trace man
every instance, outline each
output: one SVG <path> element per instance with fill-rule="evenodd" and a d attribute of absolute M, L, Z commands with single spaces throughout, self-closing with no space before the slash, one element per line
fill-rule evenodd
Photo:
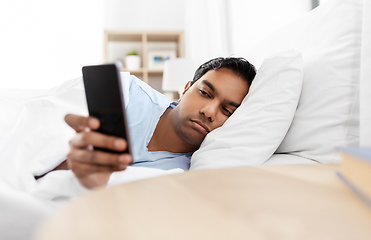
<path fill-rule="evenodd" d="M 110 153 L 94 150 L 94 146 L 122 152 L 127 148 L 126 140 L 92 131 L 98 129 L 100 124 L 98 120 L 92 117 L 85 117 L 68 114 L 64 119 L 77 133 L 70 142 L 70 150 L 67 161 L 67 168 L 72 170 L 83 186 L 90 188 L 107 185 L 111 172 L 125 170 L 128 165 L 151 167 L 164 169 L 179 168 L 188 170 L 192 153 L 197 150 L 207 134 L 222 125 L 233 113 L 241 103 L 247 93 L 256 73 L 255 67 L 243 58 L 216 58 L 205 63 L 196 70 L 193 81 L 187 83 L 178 103 L 172 103 L 161 94 L 155 91 L 141 81 L 132 76 L 130 83 L 130 99 L 127 109 L 129 126 L 132 140 L 133 156 L 128 154 Z M 62 165 L 59 169 L 67 169 Z"/>

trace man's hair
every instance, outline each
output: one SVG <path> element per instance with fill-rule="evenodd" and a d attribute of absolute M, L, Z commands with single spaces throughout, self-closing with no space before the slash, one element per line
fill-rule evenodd
<path fill-rule="evenodd" d="M 193 80 L 191 81 L 191 85 L 192 85 L 210 70 L 218 70 L 222 68 L 230 69 L 236 76 L 240 77 L 246 81 L 250 87 L 253 80 L 256 74 L 256 68 L 249 62 L 245 59 L 240 57 L 229 57 L 225 58 L 221 57 L 217 57 L 219 58 L 212 59 L 201 65 L 195 72 Z"/>

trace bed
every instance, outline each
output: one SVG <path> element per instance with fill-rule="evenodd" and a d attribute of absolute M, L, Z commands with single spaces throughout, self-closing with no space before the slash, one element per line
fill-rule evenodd
<path fill-rule="evenodd" d="M 339 163 L 341 159 L 336 147 L 349 146 L 371 146 L 371 78 L 371 3 L 366 0 L 332 0 L 315 9 L 298 20 L 281 29 L 252 49 L 245 57 L 258 67 L 258 73 L 249 93 L 241 106 L 223 126 L 209 134 L 191 160 L 191 171 L 215 168 L 283 164 L 318 164 Z M 0 89 L 0 110 L 3 116 L 0 120 L 0 207 L 1 211 L 0 228 L 1 239 L 28 239 L 39 222 L 72 199 L 88 193 L 77 181 L 70 171 L 60 171 L 49 174 L 41 181 L 36 181 L 32 176 L 59 164 L 65 157 L 68 150 L 68 142 L 74 132 L 64 123 L 63 118 L 66 113 L 87 114 L 86 104 L 81 78 L 76 78 L 54 88 L 46 90 L 10 90 Z M 143 178 L 175 173 L 180 171 L 159 171 L 137 168 L 112 177 L 112 184 L 133 181 L 139 178 Z"/>

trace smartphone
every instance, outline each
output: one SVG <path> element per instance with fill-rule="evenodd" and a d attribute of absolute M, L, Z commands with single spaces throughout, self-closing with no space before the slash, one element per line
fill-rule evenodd
<path fill-rule="evenodd" d="M 128 147 L 123 153 L 127 153 L 132 154 L 130 139 L 129 129 L 126 114 L 122 87 L 120 75 L 120 68 L 118 64 L 105 64 L 101 65 L 84 66 L 82 69 L 83 79 L 89 115 L 99 119 L 101 124 L 99 129 L 95 130 L 96 131 L 105 134 L 123 138 L 127 141 Z M 111 150 L 99 148 L 94 148 L 101 151 L 118 153 Z"/>

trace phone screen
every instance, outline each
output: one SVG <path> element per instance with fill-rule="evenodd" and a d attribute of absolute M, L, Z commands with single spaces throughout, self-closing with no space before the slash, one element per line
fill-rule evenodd
<path fill-rule="evenodd" d="M 129 132 L 126 115 L 122 88 L 119 69 L 115 64 L 107 64 L 103 65 L 87 66 L 82 68 L 84 85 L 89 113 L 89 115 L 95 117 L 100 120 L 101 124 L 99 129 L 95 131 L 105 134 L 123 138 L 128 142 L 128 148 L 124 152 L 132 154 L 131 149 Z M 107 152 L 115 152 L 110 150 L 95 148 Z"/>

